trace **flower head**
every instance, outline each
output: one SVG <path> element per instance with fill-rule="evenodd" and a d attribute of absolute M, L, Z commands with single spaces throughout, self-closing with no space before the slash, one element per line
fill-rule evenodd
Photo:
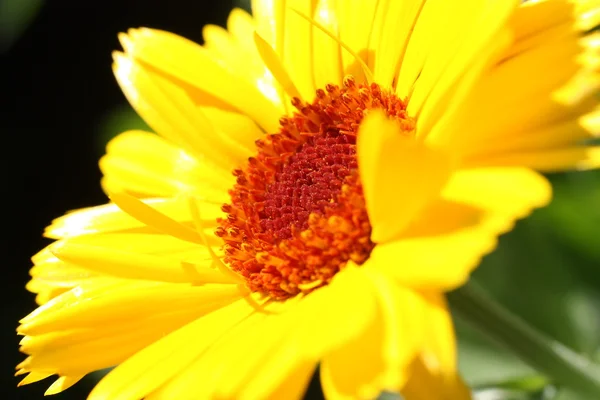
<path fill-rule="evenodd" d="M 464 283 L 483 255 L 495 248 L 496 237 L 512 227 L 514 221 L 549 201 L 551 191 L 544 177 L 533 171 L 596 167 L 599 151 L 587 141 L 597 132 L 598 36 L 580 34 L 598 22 L 598 6 L 593 2 L 554 0 L 524 3 L 516 1 L 421 1 L 345 2 L 299 1 L 254 1 L 253 17 L 237 9 L 230 14 L 228 29 L 206 26 L 203 47 L 167 32 L 141 28 L 120 36 L 124 51 L 115 53 L 114 73 L 130 103 L 160 136 L 140 131 L 125 132 L 112 141 L 100 164 L 105 176 L 102 183 L 113 204 L 73 212 L 55 221 L 45 233 L 58 241 L 35 256 L 28 289 L 38 294 L 39 308 L 21 321 L 22 349 L 29 357 L 18 366 L 26 384 L 56 374 L 60 375 L 48 392 L 60 392 L 91 371 L 117 365 L 90 394 L 92 399 L 229 398 L 299 397 L 318 362 L 325 395 L 332 398 L 371 398 L 383 390 L 400 391 L 408 398 L 468 399 L 469 393 L 457 374 L 455 340 L 442 293 Z"/>

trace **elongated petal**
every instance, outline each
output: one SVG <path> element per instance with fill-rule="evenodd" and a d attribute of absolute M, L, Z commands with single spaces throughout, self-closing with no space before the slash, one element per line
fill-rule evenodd
<path fill-rule="evenodd" d="M 47 378 L 52 375 L 54 374 L 50 372 L 29 372 L 25 378 L 24 378 L 19 382 L 18 386 L 21 386 L 29 384 L 34 383 Z M 18 375 L 26 374 L 28 372 L 26 370 L 21 369 L 17 372 L 17 376 Z"/>
<path fill-rule="evenodd" d="M 226 300 L 233 299 L 244 291 L 234 285 L 215 285 L 203 287 L 143 281 L 133 281 L 110 278 L 97 278 L 84 283 L 68 292 L 64 293 L 42 306 L 21 320 L 21 325 L 18 330 L 22 334 L 35 335 L 50 332 L 54 330 L 72 329 L 80 327 L 93 327 L 108 323 L 130 319 L 141 313 L 140 307 L 144 307 L 144 315 L 150 315 L 179 310 L 197 310 L 216 302 L 221 299 Z"/>
<path fill-rule="evenodd" d="M 345 75 L 343 68 L 342 54 L 344 50 L 339 43 L 317 28 L 313 26 L 312 31 L 312 62 L 313 66 L 315 87 L 322 88 L 331 83 L 340 83 Z M 322 26 L 335 37 L 339 39 L 340 31 L 340 26 L 339 15 L 334 12 L 336 6 L 337 0 L 319 0 L 314 11 L 314 20 Z"/>
<path fill-rule="evenodd" d="M 446 199 L 458 202 L 462 204 L 475 207 L 488 214 L 490 223 L 495 216 L 498 223 L 503 219 L 507 222 L 499 229 L 511 229 L 514 220 L 527 216 L 533 209 L 547 205 L 551 199 L 552 190 L 547 180 L 539 174 L 526 168 L 512 167 L 492 167 L 488 168 L 462 169 L 452 176 L 444 190 L 442 196 Z"/>
<path fill-rule="evenodd" d="M 370 47 L 370 40 L 372 36 L 373 26 L 372 22 L 375 18 L 377 12 L 378 2 L 366 1 L 357 2 L 350 7 L 343 1 L 337 1 L 335 10 L 339 23 L 339 33 L 340 41 L 346 45 L 357 54 L 358 54 L 372 72 L 375 60 L 375 56 Z M 354 56 L 345 51 L 342 51 L 342 64 L 344 73 L 354 75 L 358 81 L 364 81 L 364 75 Z"/>
<path fill-rule="evenodd" d="M 227 30 L 215 25 L 208 25 L 203 28 L 204 48 L 210 52 L 214 57 L 250 84 L 256 86 L 264 96 L 276 105 L 283 106 L 284 100 L 281 96 L 278 83 L 263 62 L 255 46 L 253 38 L 256 27 L 256 22 L 247 12 L 236 7 L 230 14 L 227 21 Z M 241 63 L 245 68 L 237 68 Z"/>
<path fill-rule="evenodd" d="M 240 300 L 232 304 L 195 321 L 173 332 L 144 349 L 121 364 L 107 375 L 94 389 L 90 395 L 90 400 L 111 398 L 115 400 L 136 399 L 142 398 L 178 374 L 215 341 L 254 312 L 254 308 L 244 300 Z"/>
<path fill-rule="evenodd" d="M 216 202 L 224 202 L 226 198 L 226 191 L 233 181 L 233 177 L 229 171 L 222 171 L 213 165 L 199 161 L 188 153 L 156 135 L 140 131 L 129 131 L 118 136 L 107 145 L 107 154 L 100 160 L 100 167 L 106 179 L 117 187 L 108 187 L 107 192 L 126 191 L 133 194 L 140 194 L 146 197 L 167 197 L 183 193 L 187 193 Z"/>
<path fill-rule="evenodd" d="M 141 223 L 158 231 L 189 242 L 200 244 L 207 244 L 206 235 L 198 231 L 192 222 L 192 217 L 188 206 L 187 199 L 183 197 L 172 199 L 160 199 L 157 203 L 158 205 L 165 204 L 173 206 L 173 208 L 165 207 L 155 207 L 154 203 L 140 200 L 125 193 L 113 193 L 111 198 L 121 209 Z M 212 239 L 212 244 L 220 244 L 219 240 L 213 235 L 207 237 Z M 209 227 L 216 221 L 209 219 Z"/>
<path fill-rule="evenodd" d="M 25 370 L 38 371 L 49 371 L 63 375 L 84 374 L 119 364 L 140 350 L 160 339 L 165 333 L 174 331 L 193 320 L 229 304 L 240 297 L 240 293 L 218 293 L 209 289 L 203 297 L 198 289 L 195 303 L 190 297 L 183 302 L 184 297 L 180 295 L 174 297 L 175 305 L 186 307 L 167 310 L 159 307 L 155 312 L 139 312 L 124 319 L 118 314 L 111 320 L 105 321 L 104 325 L 78 328 L 72 328 L 29 336 L 25 336 L 21 342 L 21 351 L 31 355 L 19 366 Z M 80 310 L 83 316 L 93 310 Z"/>
<path fill-rule="evenodd" d="M 529 214 L 533 209 L 547 204 L 550 199 L 551 190 L 546 180 L 535 172 L 521 168 L 492 168 L 488 169 L 460 170 L 454 174 L 442 192 L 443 201 L 431 205 L 396 241 L 378 245 L 372 252 L 371 259 L 376 267 L 384 270 L 401 284 L 419 288 L 448 290 L 461 284 L 468 278 L 469 274 L 479 263 L 481 257 L 495 248 L 498 235 L 512 228 L 516 220 Z"/>
<path fill-rule="evenodd" d="M 374 113 L 365 118 L 360 128 L 357 140 L 359 170 L 372 229 L 372 240 L 377 243 L 383 243 L 392 239 L 402 231 L 421 209 L 425 207 L 438 194 L 450 173 L 449 161 L 444 155 L 430 149 L 401 130 L 400 124 L 387 119 L 382 113 Z"/>
<path fill-rule="evenodd" d="M 493 56 L 487 48 L 495 46 L 495 41 L 510 15 L 519 2 L 514 0 L 497 2 L 476 0 L 469 0 L 454 4 L 443 0 L 439 1 L 434 0 L 425 3 L 414 28 L 398 77 L 397 91 L 401 97 L 410 96 L 408 112 L 417 118 L 417 129 L 420 135 L 426 135 L 429 130 L 453 101 L 457 90 L 461 89 L 460 80 L 467 79 L 471 84 L 475 79 L 468 74 L 473 68 L 473 64 L 486 65 L 485 58 Z M 448 13 L 452 13 L 452 18 L 445 17 Z M 483 72 L 481 68 L 476 68 L 479 72 Z"/>
<path fill-rule="evenodd" d="M 498 54 L 494 62 L 475 84 L 459 107 L 447 113 L 431 133 L 431 141 L 451 147 L 453 152 L 465 156 L 465 165 L 520 165 L 544 171 L 595 168 L 597 164 L 597 151 L 585 141 L 598 135 L 598 126 L 593 116 L 598 104 L 597 94 L 600 87 L 598 58 L 599 48 L 593 34 L 582 36 L 580 31 L 586 8 L 582 2 L 558 1 L 526 2 L 517 8 L 507 25 L 514 39 L 504 52 Z"/>
<path fill-rule="evenodd" d="M 202 352 L 180 375 L 170 381 L 155 393 L 156 398 L 177 398 L 187 394 L 197 398 L 265 398 L 282 389 L 282 385 L 290 385 L 295 391 L 288 394 L 293 398 L 301 396 L 301 382 L 306 382 L 311 371 L 323 354 L 353 340 L 369 327 L 375 316 L 375 299 L 373 286 L 364 287 L 365 273 L 354 266 L 340 273 L 329 286 L 318 290 L 301 300 L 291 300 L 274 309 L 265 308 L 265 312 L 250 317 Z M 353 308 L 357 313 L 339 313 L 341 303 Z M 203 385 L 193 385 L 199 375 L 205 378 Z M 296 382 L 291 374 L 296 372 L 302 373 Z M 320 326 L 319 330 L 314 329 L 315 324 Z M 226 351 L 229 357 L 222 357 Z"/>
<path fill-rule="evenodd" d="M 255 33 L 254 36 L 256 47 L 260 55 L 262 60 L 288 95 L 287 96 L 300 98 L 300 94 L 293 81 L 290 77 L 284 66 L 282 61 L 272 47 L 259 35 Z"/>
<path fill-rule="evenodd" d="M 75 376 L 62 376 L 57 379 L 47 390 L 44 394 L 47 395 L 51 395 L 59 393 L 67 389 L 75 384 L 82 379 L 84 375 L 79 375 Z"/>
<path fill-rule="evenodd" d="M 158 133 L 184 148 L 207 164 L 220 167 L 227 171 L 239 166 L 249 155 L 249 150 L 245 144 L 258 138 L 256 129 L 230 136 L 214 125 L 204 112 L 205 108 L 197 105 L 184 84 L 174 81 L 141 63 L 119 53 L 114 53 L 115 62 L 113 68 L 118 81 L 131 104 L 147 123 Z M 242 139 L 242 144 L 237 139 Z"/>
<path fill-rule="evenodd" d="M 54 220 L 52 224 L 45 230 L 45 236 L 56 239 L 89 234 L 125 232 L 156 233 L 156 228 L 151 228 L 154 224 L 147 225 L 141 221 L 124 212 L 116 204 L 108 204 L 74 211 Z M 185 199 L 179 198 L 154 198 L 141 200 L 131 200 L 135 205 L 142 204 L 141 208 L 146 211 L 149 207 L 155 213 L 167 216 L 171 220 L 176 220 L 186 225 L 191 223 L 191 216 L 188 209 L 185 205 Z M 214 225 L 214 220 L 222 215 L 219 204 L 202 203 L 203 217 L 207 219 L 208 226 Z M 201 241 L 198 237 L 186 231 L 183 235 L 193 241 Z M 116 193 L 114 198 L 120 198 Z"/>
<path fill-rule="evenodd" d="M 44 304 L 53 298 L 75 287 L 89 279 L 97 277 L 95 272 L 61 261 L 57 258 L 46 248 L 33 257 L 34 266 L 30 270 L 31 279 L 26 285 L 26 289 L 37 294 L 36 299 L 36 303 L 40 305 Z"/>
<path fill-rule="evenodd" d="M 374 81 L 394 88 L 397 75 L 402 64 L 417 21 L 424 5 L 425 0 L 413 0 L 403 1 L 385 0 L 378 2 L 378 9 L 374 21 L 374 33 L 371 38 L 371 46 L 375 54 Z"/>
<path fill-rule="evenodd" d="M 427 328 L 424 333 L 421 357 L 416 360 L 413 365 L 411 379 L 401 393 L 408 399 L 415 399 L 466 400 L 471 399 L 471 393 L 458 374 L 457 369 L 456 341 L 451 317 L 445 299 L 442 295 L 434 293 L 422 293 L 427 300 L 428 306 L 424 308 L 423 318 L 427 321 Z"/>
<path fill-rule="evenodd" d="M 309 99 L 314 96 L 315 90 L 312 63 L 313 30 L 311 25 L 296 13 L 313 17 L 316 1 L 312 0 L 286 0 L 282 1 L 262 0 L 252 1 L 253 14 L 257 22 L 257 30 L 260 36 L 266 40 L 278 55 L 280 59 L 295 83 L 302 97 Z"/>
<path fill-rule="evenodd" d="M 514 151 L 488 156 L 484 159 L 478 158 L 469 159 L 465 164 L 468 166 L 478 165 L 483 166 L 519 166 L 527 167 L 541 171 L 554 172 L 569 169 L 583 170 L 597 168 L 600 166 L 600 146 L 566 146 L 561 148 L 533 150 L 529 151 Z"/>
<path fill-rule="evenodd" d="M 212 258 L 206 250 L 204 259 L 198 259 L 195 264 L 195 273 L 193 277 L 182 267 L 182 260 L 177 260 L 170 258 L 117 250 L 113 248 L 87 245 L 65 240 L 52 246 L 51 250 L 55 256 L 62 260 L 102 274 L 123 278 L 178 283 L 233 283 L 232 279 L 218 270 L 211 268 Z"/>
<path fill-rule="evenodd" d="M 224 103 L 236 110 L 250 116 L 266 131 L 274 132 L 278 125 L 278 116 L 281 112 L 281 108 L 260 92 L 260 87 L 247 82 L 236 74 L 232 66 L 223 65 L 213 58 L 210 52 L 198 45 L 188 40 L 173 34 L 163 31 L 142 28 L 137 30 L 130 30 L 128 36 L 121 39 L 127 56 L 132 60 L 140 61 L 165 74 L 167 79 L 182 82 L 194 89 L 190 100 L 202 105 L 219 106 Z M 185 64 L 175 61 L 181 59 L 186 60 Z"/>
<path fill-rule="evenodd" d="M 325 357 L 321 366 L 321 380 L 327 398 L 337 399 L 348 398 L 376 398 L 382 390 L 399 391 L 409 377 L 406 373 L 408 367 L 420 351 L 424 322 L 422 318 L 424 304 L 418 295 L 396 285 L 375 271 L 365 276 L 377 287 L 378 307 L 378 315 L 373 323 L 361 335 Z"/>

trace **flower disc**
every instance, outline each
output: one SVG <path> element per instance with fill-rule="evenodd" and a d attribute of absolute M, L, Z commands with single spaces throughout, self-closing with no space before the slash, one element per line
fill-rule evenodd
<path fill-rule="evenodd" d="M 367 259 L 375 244 L 370 239 L 371 229 L 358 172 L 356 153 L 356 138 L 358 127 L 364 116 L 370 109 L 380 109 L 401 124 L 403 134 L 410 135 L 414 130 L 413 120 L 406 114 L 406 103 L 392 94 L 381 90 L 377 84 L 357 85 L 352 77 L 347 77 L 342 87 L 331 85 L 317 91 L 315 100 L 311 103 L 305 103 L 296 98 L 291 102 L 297 110 L 291 118 L 281 118 L 279 131 L 257 141 L 258 155 L 250 158 L 245 169 L 233 171 L 238 180 L 230 191 L 231 203 L 222 206 L 228 217 L 220 221 L 216 234 L 225 240 L 226 262 L 246 279 L 251 289 L 281 299 L 308 292 L 327 283 L 350 260 L 359 265 Z"/>

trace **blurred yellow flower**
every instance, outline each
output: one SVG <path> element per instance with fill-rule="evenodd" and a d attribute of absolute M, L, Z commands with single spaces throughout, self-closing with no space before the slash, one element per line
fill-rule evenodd
<path fill-rule="evenodd" d="M 454 332 L 442 293 L 463 284 L 482 256 L 495 248 L 497 236 L 550 198 L 550 186 L 534 169 L 545 171 L 598 166 L 598 148 L 586 143 L 598 132 L 597 98 L 600 37 L 596 34 L 582 35 L 600 20 L 599 2 L 554 0 L 536 2 L 464 0 L 347 1 L 253 1 L 253 16 L 234 9 L 226 29 L 205 26 L 203 47 L 168 32 L 141 28 L 119 36 L 125 52 L 114 53 L 116 78 L 133 107 L 160 136 L 140 131 L 125 132 L 112 141 L 100 164 L 105 175 L 103 185 L 113 204 L 77 211 L 55 221 L 45 233 L 58 241 L 35 256 L 28 289 L 36 293 L 40 307 L 20 322 L 21 350 L 29 356 L 18 366 L 26 384 L 59 374 L 47 393 L 61 392 L 91 371 L 117 365 L 93 390 L 91 399 L 299 398 L 318 362 L 325 395 L 329 398 L 374 398 L 381 390 L 400 391 L 408 399 L 463 399 L 471 396 L 457 374 Z"/>

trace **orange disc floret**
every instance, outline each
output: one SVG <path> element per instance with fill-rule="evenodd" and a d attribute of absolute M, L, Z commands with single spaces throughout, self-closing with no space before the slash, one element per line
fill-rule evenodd
<path fill-rule="evenodd" d="M 245 278 L 251 290 L 269 295 L 276 299 L 284 299 L 300 293 L 307 293 L 329 282 L 334 275 L 350 261 L 359 265 L 367 260 L 374 245 L 370 239 L 371 230 L 359 177 L 356 153 L 356 134 L 365 112 L 371 109 L 383 109 L 389 117 L 400 121 L 404 132 L 411 133 L 414 129 L 414 121 L 406 114 L 406 103 L 392 94 L 382 90 L 377 84 L 357 85 L 352 77 L 347 77 L 342 87 L 331 84 L 317 91 L 313 103 L 305 103 L 296 98 L 291 102 L 297 110 L 292 117 L 281 118 L 279 132 L 267 135 L 256 142 L 258 150 L 256 157 L 249 158 L 247 167 L 233 171 L 237 182 L 230 191 L 231 203 L 222 207 L 228 218 L 218 220 L 220 226 L 215 233 L 224 240 L 225 262 Z"/>

